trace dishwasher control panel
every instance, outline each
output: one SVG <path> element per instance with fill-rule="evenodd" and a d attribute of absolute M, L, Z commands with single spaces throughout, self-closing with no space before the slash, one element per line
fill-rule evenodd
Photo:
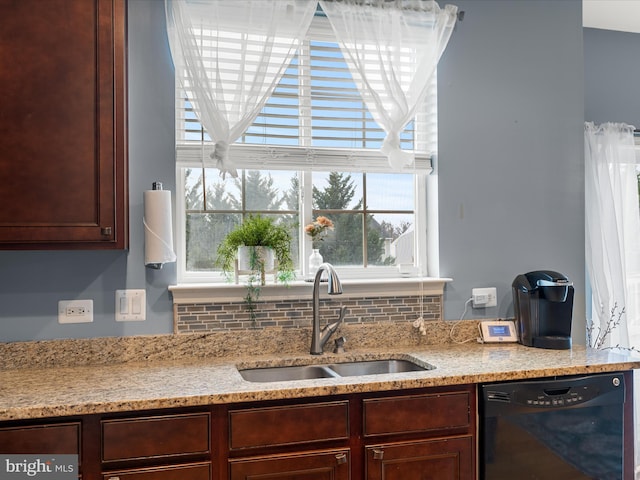
<path fill-rule="evenodd" d="M 525 404 L 528 406 L 553 407 L 562 406 L 569 406 L 591 400 L 597 392 L 593 392 L 587 388 L 589 387 L 585 387 L 579 391 L 570 391 L 566 393 L 545 392 L 544 394 L 535 396 L 534 398 L 530 397 L 515 399 L 521 404 Z"/>
<path fill-rule="evenodd" d="M 615 399 L 624 401 L 624 379 L 622 374 L 614 373 L 589 376 L 560 378 L 549 380 L 491 384 L 483 386 L 484 400 L 489 404 L 496 405 L 500 404 L 515 407 L 546 408 L 567 408 L 594 402 L 605 404 Z"/>

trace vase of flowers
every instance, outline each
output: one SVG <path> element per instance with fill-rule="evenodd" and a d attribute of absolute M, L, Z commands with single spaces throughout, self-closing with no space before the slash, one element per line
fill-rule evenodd
<path fill-rule="evenodd" d="M 319 250 L 320 244 L 324 239 L 328 232 L 334 229 L 334 225 L 331 220 L 324 216 L 318 216 L 313 222 L 305 226 L 305 233 L 312 238 L 312 252 L 308 260 L 308 273 L 307 280 L 311 281 L 313 280 L 318 269 L 323 262 L 323 258 Z"/>

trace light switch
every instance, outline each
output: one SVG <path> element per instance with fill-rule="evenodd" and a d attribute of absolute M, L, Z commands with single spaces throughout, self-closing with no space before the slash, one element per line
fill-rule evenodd
<path fill-rule="evenodd" d="M 116 301 L 115 303 L 116 321 L 144 321 L 146 318 L 146 291 L 143 289 L 127 289 L 125 290 L 116 290 Z"/>
<path fill-rule="evenodd" d="M 126 296 L 121 296 L 119 299 L 119 310 L 120 314 L 125 314 L 129 313 L 128 302 L 128 300 Z"/>
<path fill-rule="evenodd" d="M 131 313 L 135 315 L 140 315 L 141 313 L 141 301 L 140 296 L 135 296 L 131 299 L 132 309 Z"/>

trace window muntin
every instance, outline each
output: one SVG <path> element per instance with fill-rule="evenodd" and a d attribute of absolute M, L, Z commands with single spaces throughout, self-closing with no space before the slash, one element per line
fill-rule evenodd
<path fill-rule="evenodd" d="M 296 268 L 300 268 L 297 261 L 299 252 L 298 236 L 295 232 L 299 223 L 299 186 L 298 172 L 241 170 L 237 178 L 221 178 L 216 169 L 206 168 L 186 168 L 181 171 L 184 177 L 185 201 L 184 235 L 185 241 L 185 272 L 220 272 L 215 263 L 217 248 L 227 234 L 240 223 L 248 215 L 272 216 L 276 221 L 290 226 L 293 233 L 292 254 Z"/>
<path fill-rule="evenodd" d="M 208 273 L 219 277 L 220 269 L 215 266 L 216 249 L 227 234 L 247 216 L 259 214 L 275 218 L 277 222 L 289 225 L 293 236 L 292 255 L 296 269 L 302 274 L 304 262 L 300 260 L 301 245 L 305 240 L 301 233 L 302 218 L 300 214 L 301 178 L 311 177 L 312 187 L 312 218 L 323 215 L 331 219 L 335 227 L 319 245 L 320 253 L 335 266 L 359 269 L 366 267 L 387 267 L 414 262 L 413 252 L 415 215 L 412 205 L 414 197 L 413 191 L 415 182 L 411 174 L 369 174 L 358 172 L 306 172 L 241 170 L 237 178 L 221 178 L 214 168 L 184 168 L 182 172 L 184 189 L 185 273 Z M 379 208 L 369 208 L 366 201 L 370 198 Z M 382 209 L 385 198 L 387 206 Z"/>
<path fill-rule="evenodd" d="M 313 217 L 326 216 L 334 222 L 334 229 L 320 245 L 320 253 L 336 266 L 364 267 L 375 266 L 389 266 L 398 264 L 396 246 L 398 237 L 407 230 L 406 240 L 413 245 L 414 207 L 415 200 L 413 176 L 405 174 L 371 174 L 356 172 L 313 172 Z M 405 264 L 409 261 L 404 255 L 400 260 Z M 409 263 L 413 264 L 413 252 L 411 252 Z"/>

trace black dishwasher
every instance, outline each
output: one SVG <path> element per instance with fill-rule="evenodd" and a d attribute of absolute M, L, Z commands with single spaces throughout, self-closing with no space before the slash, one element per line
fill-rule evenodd
<path fill-rule="evenodd" d="M 531 381 L 506 382 L 481 385 L 480 412 L 481 444 L 481 480 L 542 480 L 571 479 L 623 480 L 624 407 L 625 397 L 624 375 L 620 372 L 582 376 L 561 377 Z"/>

